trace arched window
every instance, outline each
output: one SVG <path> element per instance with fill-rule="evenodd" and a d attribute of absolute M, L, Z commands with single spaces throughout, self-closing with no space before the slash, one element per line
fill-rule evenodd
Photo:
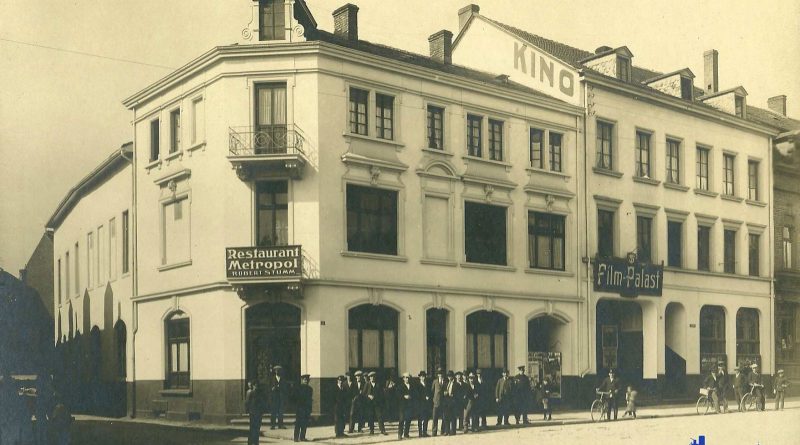
<path fill-rule="evenodd" d="M 388 306 L 364 304 L 349 310 L 348 318 L 349 334 L 349 367 L 351 371 L 360 370 L 381 370 L 385 372 L 396 374 L 398 357 L 398 312 Z"/>
<path fill-rule="evenodd" d="M 190 384 L 190 327 L 188 315 L 183 312 L 179 311 L 172 314 L 167 320 L 165 324 L 167 355 L 167 365 L 165 387 L 172 389 L 188 389 Z"/>
<path fill-rule="evenodd" d="M 480 311 L 467 316 L 467 366 L 471 368 L 492 369 L 503 370 L 507 365 L 507 341 L 508 317 L 498 312 Z"/>
<path fill-rule="evenodd" d="M 750 308 L 742 308 L 737 311 L 736 320 L 736 342 L 737 364 L 743 363 L 748 360 L 754 363 L 760 363 L 760 349 L 759 320 L 757 310 Z"/>
<path fill-rule="evenodd" d="M 720 306 L 712 306 L 706 305 L 701 308 L 700 315 L 700 338 L 701 372 L 706 372 L 716 367 L 716 363 L 719 361 L 727 362 L 725 334 L 725 314 L 724 309 Z"/>

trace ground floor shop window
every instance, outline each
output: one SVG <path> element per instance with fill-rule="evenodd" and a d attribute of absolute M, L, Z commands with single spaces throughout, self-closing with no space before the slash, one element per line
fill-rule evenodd
<path fill-rule="evenodd" d="M 449 312 L 445 309 L 430 308 L 426 312 L 427 362 L 428 375 L 435 376 L 435 372 L 437 368 L 447 369 L 447 323 Z"/>
<path fill-rule="evenodd" d="M 800 315 L 800 305 L 791 303 L 776 304 L 776 348 L 778 360 L 789 361 L 797 360 L 798 356 L 797 352 L 800 347 L 798 344 L 797 327 L 797 320 Z"/>
<path fill-rule="evenodd" d="M 190 352 L 189 348 L 190 344 L 189 316 L 183 312 L 178 311 L 170 316 L 166 322 L 167 362 L 166 387 L 172 389 L 188 389 L 190 385 Z"/>
<path fill-rule="evenodd" d="M 736 342 L 737 362 L 749 360 L 755 363 L 760 363 L 760 343 L 758 310 L 750 308 L 742 308 L 737 311 L 736 320 Z"/>
<path fill-rule="evenodd" d="M 467 316 L 467 368 L 496 369 L 500 370 L 506 368 L 507 358 L 507 333 L 508 317 L 498 312 L 480 311 Z"/>
<path fill-rule="evenodd" d="M 716 367 L 717 361 L 727 361 L 726 351 L 725 328 L 725 316 L 724 307 L 707 305 L 701 308 L 700 315 L 700 352 L 701 372 L 710 371 Z"/>
<path fill-rule="evenodd" d="M 366 304 L 349 309 L 348 318 L 349 335 L 348 337 L 349 355 L 348 359 L 350 371 L 363 370 L 378 370 L 383 372 L 385 376 L 391 374 L 396 374 L 398 357 L 398 312 L 388 306 Z"/>
<path fill-rule="evenodd" d="M 604 375 L 612 369 L 616 369 L 617 373 L 623 380 L 635 383 L 641 381 L 643 374 L 644 353 L 643 332 L 643 319 L 641 307 L 637 303 L 626 301 L 602 300 L 597 303 L 596 312 L 596 355 L 598 375 Z"/>

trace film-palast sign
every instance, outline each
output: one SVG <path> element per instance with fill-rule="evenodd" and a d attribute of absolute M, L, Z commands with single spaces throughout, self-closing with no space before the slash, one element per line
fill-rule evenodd
<path fill-rule="evenodd" d="M 594 290 L 617 293 L 625 297 L 635 297 L 639 295 L 654 296 L 661 296 L 663 285 L 663 265 L 638 262 L 636 254 L 628 254 L 627 258 L 597 258 L 594 262 Z"/>
<path fill-rule="evenodd" d="M 285 278 L 300 277 L 302 272 L 302 266 L 301 245 L 293 246 L 255 247 L 226 247 L 226 275 L 229 280 L 267 278 Z"/>

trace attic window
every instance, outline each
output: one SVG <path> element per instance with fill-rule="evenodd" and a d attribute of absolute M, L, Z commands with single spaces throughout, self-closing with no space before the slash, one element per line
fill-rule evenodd
<path fill-rule="evenodd" d="M 693 88 L 694 90 L 692 79 L 688 77 L 683 77 L 682 75 L 681 80 L 681 98 L 687 100 L 693 100 Z"/>
<path fill-rule="evenodd" d="M 630 61 L 627 57 L 617 56 L 617 66 L 616 75 L 617 79 L 621 80 L 625 82 L 630 82 Z"/>
<path fill-rule="evenodd" d="M 735 115 L 738 117 L 744 118 L 744 97 L 742 96 L 736 95 L 735 98 Z"/>
<path fill-rule="evenodd" d="M 268 40 L 285 40 L 285 4 L 283 0 L 259 0 L 259 40 L 263 41 Z"/>

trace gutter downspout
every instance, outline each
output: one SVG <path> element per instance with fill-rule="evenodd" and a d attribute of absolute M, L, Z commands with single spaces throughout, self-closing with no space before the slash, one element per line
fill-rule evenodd
<path fill-rule="evenodd" d="M 590 316 L 591 282 L 591 260 L 588 255 L 589 251 L 589 229 L 588 225 L 589 205 L 589 195 L 588 180 L 589 176 L 588 161 L 588 137 L 587 133 L 589 113 L 588 81 L 583 77 L 584 104 L 583 135 L 584 142 L 583 147 L 583 166 L 584 210 L 584 254 L 589 260 L 586 264 L 586 290 L 584 303 L 586 310 L 586 332 L 585 334 L 587 347 L 586 350 L 586 368 L 580 372 L 580 377 L 583 378 L 591 371 L 591 334 L 592 322 Z"/>
<path fill-rule="evenodd" d="M 774 166 L 773 149 L 774 139 L 770 135 L 768 147 L 768 161 L 769 161 L 767 194 L 769 194 L 767 200 L 769 213 L 768 236 L 769 248 L 766 250 L 774 254 L 768 255 L 770 279 L 770 287 L 769 291 L 770 299 L 770 310 L 769 319 L 771 322 L 768 337 L 771 360 L 770 367 L 773 375 L 775 375 L 776 369 L 776 359 L 777 353 L 775 339 L 775 260 L 774 256 L 775 244 L 774 239 L 775 233 L 774 194 Z"/>

